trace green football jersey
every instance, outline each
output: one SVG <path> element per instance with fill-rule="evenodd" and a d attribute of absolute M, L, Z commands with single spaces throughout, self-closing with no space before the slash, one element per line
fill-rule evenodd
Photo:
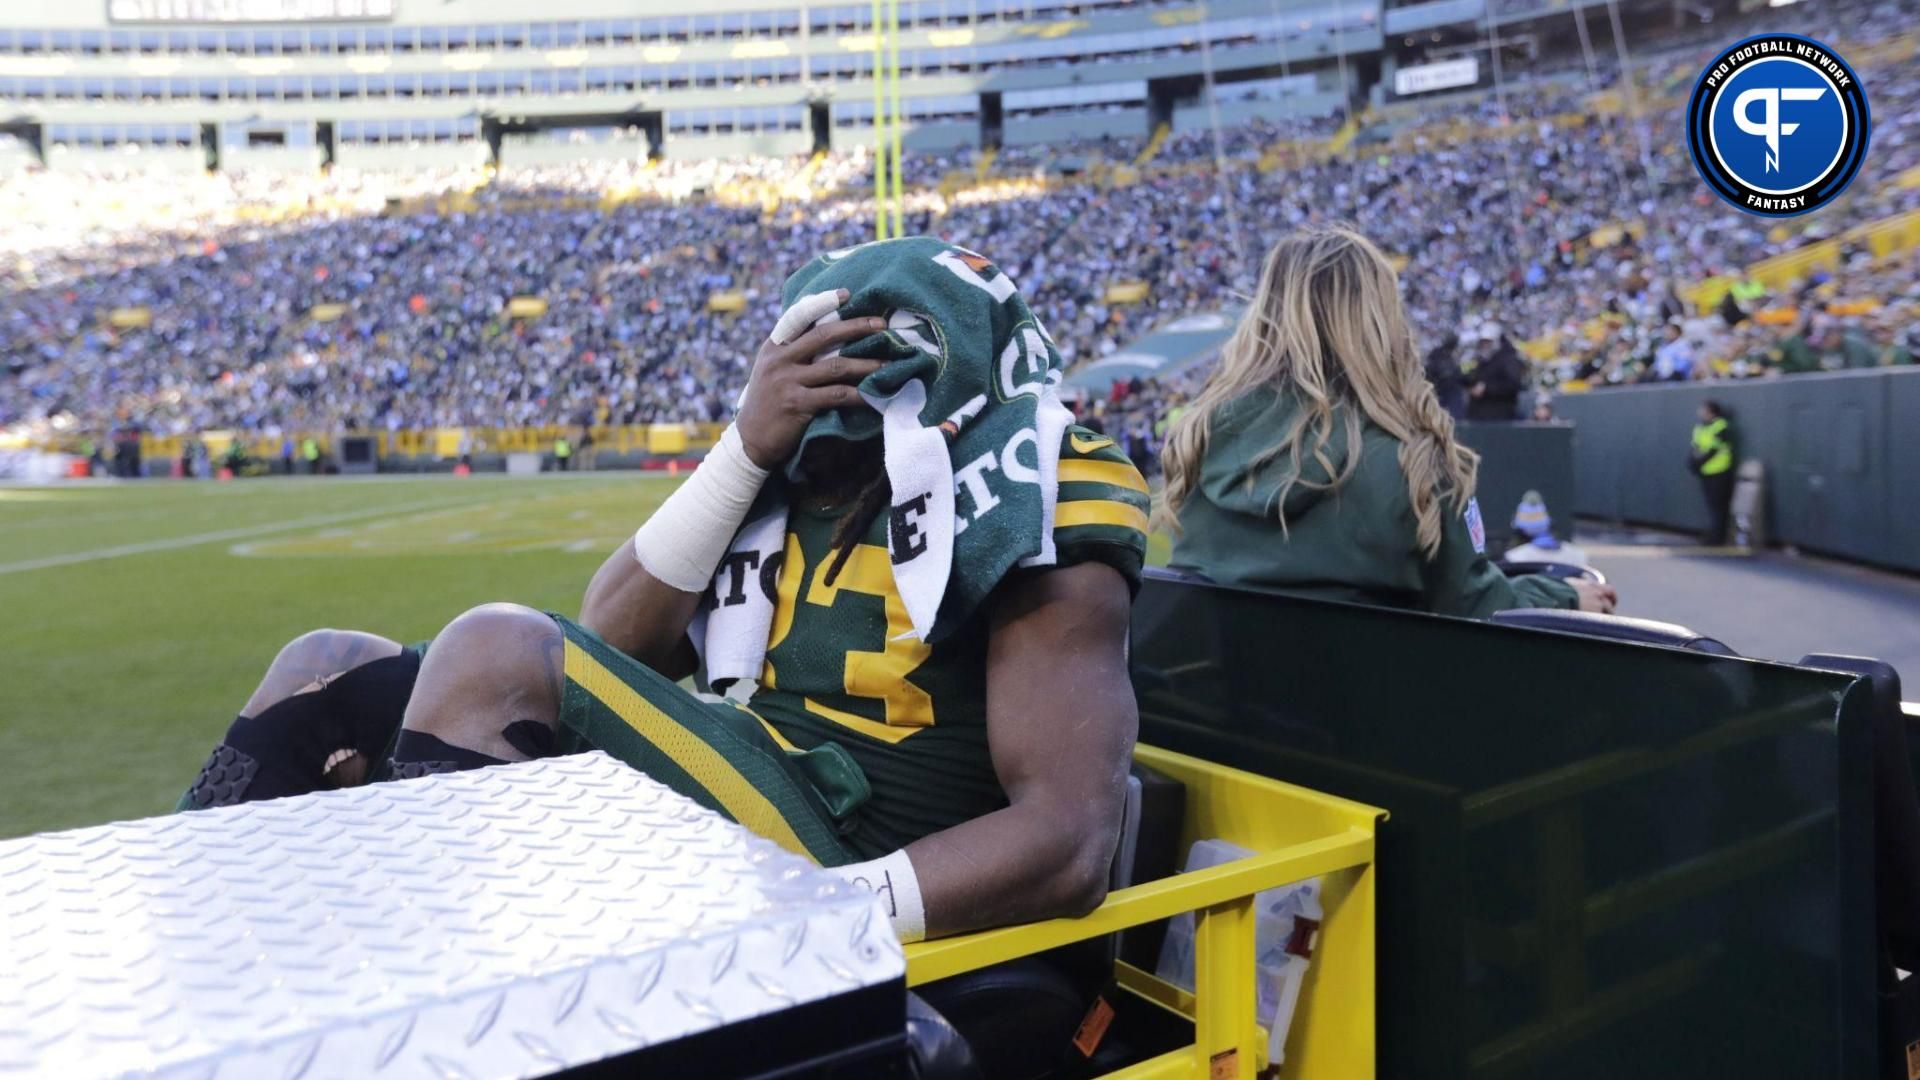
<path fill-rule="evenodd" d="M 986 703 L 987 614 L 981 611 L 956 632 L 930 645 L 914 638 L 903 601 L 895 590 L 882 514 L 830 585 L 826 583 L 836 517 L 810 514 L 796 503 L 792 508 L 777 580 L 775 612 L 761 683 L 747 704 L 781 742 L 800 751 L 835 741 L 860 765 L 873 791 L 869 802 L 848 820 L 846 841 L 866 858 L 891 852 L 920 837 L 998 809 L 1007 803 L 988 754 Z M 1060 567 L 1096 560 L 1114 566 L 1136 589 L 1145 552 L 1149 489 L 1141 476 L 1111 440 L 1074 426 L 1063 439 L 1054 538 Z"/>

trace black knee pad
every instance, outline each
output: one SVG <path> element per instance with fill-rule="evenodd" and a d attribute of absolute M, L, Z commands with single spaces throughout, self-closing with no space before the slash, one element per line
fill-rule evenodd
<path fill-rule="evenodd" d="M 405 649 L 400 654 L 363 664 L 341 675 L 319 692 L 328 696 L 330 713 L 348 724 L 351 747 L 372 758 L 377 758 L 385 752 L 399 729 L 422 663 L 422 654 L 412 649 Z"/>
<path fill-rule="evenodd" d="M 185 799 L 185 805 L 193 809 L 230 805 L 244 801 L 258 772 L 259 764 L 256 759 L 225 744 L 216 747 L 205 763 Z"/>
<path fill-rule="evenodd" d="M 387 767 L 392 779 L 408 779 L 440 773 L 460 771 L 505 763 L 501 759 L 448 743 L 427 732 L 402 728 L 395 742 L 393 756 Z"/>
<path fill-rule="evenodd" d="M 311 694 L 298 696 L 265 709 L 258 717 L 237 716 L 221 744 L 212 751 L 187 797 L 188 804 L 198 809 L 307 793 L 323 787 L 325 761 L 336 747 L 329 744 L 322 725 L 323 703 Z"/>
<path fill-rule="evenodd" d="M 415 761 L 405 761 L 394 759 L 387 762 L 386 779 L 397 780 L 407 780 L 440 773 L 464 771 L 463 767 L 451 761 L 441 760 Z"/>
<path fill-rule="evenodd" d="M 238 717 L 208 759 L 186 799 L 190 807 L 201 808 L 303 794 L 328 787 L 325 774 L 326 761 L 338 750 L 354 750 L 373 762 L 380 761 L 399 728 L 420 664 L 420 654 L 407 649 L 397 656 L 374 661 L 346 672 L 324 687 L 284 699 L 252 717 Z"/>

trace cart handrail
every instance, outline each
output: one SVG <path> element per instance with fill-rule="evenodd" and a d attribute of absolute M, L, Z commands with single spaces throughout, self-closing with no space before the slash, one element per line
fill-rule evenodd
<path fill-rule="evenodd" d="M 1216 866 L 1114 891 L 1101 906 L 1082 918 L 1058 918 L 917 943 L 906 947 L 908 985 L 915 986 L 1188 912 L 1250 899 L 1258 893 L 1335 871 L 1363 866 L 1374 860 L 1374 834 L 1353 827 L 1339 833 Z"/>
<path fill-rule="evenodd" d="M 1288 1067 L 1299 1080 L 1370 1080 L 1375 1074 L 1374 835 L 1385 811 L 1208 761 L 1144 745 L 1137 748 L 1136 759 L 1188 785 L 1187 840 L 1214 835 L 1253 850 L 1253 854 L 1227 863 L 1115 890 L 1089 915 L 993 929 L 907 946 L 907 985 L 917 986 L 1193 911 L 1193 990 L 1189 996 L 1164 988 L 1190 1006 L 1193 1042 L 1110 1075 L 1110 1080 L 1253 1076 L 1267 1065 L 1268 1036 L 1259 1025 L 1256 1004 L 1256 898 L 1261 892 L 1317 877 L 1330 877 L 1320 943 L 1327 953 L 1313 975 L 1328 1006 L 1310 1011 L 1289 1037 Z"/>

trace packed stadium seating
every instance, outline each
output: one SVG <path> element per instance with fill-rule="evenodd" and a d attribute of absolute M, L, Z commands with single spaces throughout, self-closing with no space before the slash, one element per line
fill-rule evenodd
<path fill-rule="evenodd" d="M 872 158 L 865 149 L 648 162 L 637 141 L 619 155 L 537 160 L 378 168 L 339 164 L 329 172 L 237 167 L 203 175 L 153 171 L 136 152 L 89 164 L 0 172 L 0 211 L 12 258 L 0 273 L 0 426 L 67 435 L 129 424 L 168 434 L 228 428 L 261 433 L 725 419 L 776 307 L 781 278 L 813 255 L 871 237 Z M 1656 353 L 1666 324 L 1681 320 L 1700 360 L 1695 377 L 1768 373 L 1802 353 L 1830 366 L 1909 361 L 1920 348 L 1915 244 L 1920 242 L 1920 98 L 1910 0 L 1884 4 L 1808 4 L 1764 14 L 1765 29 L 1842 30 L 1874 104 L 1873 151 L 1851 193 L 1828 213 L 1771 225 L 1716 201 L 1698 181 L 1678 140 L 1680 104 L 1706 52 L 1746 24 L 1713 30 L 1708 45 L 1655 41 L 1626 67 L 1560 56 L 1485 89 L 1325 118 L 1284 110 L 1230 124 L 1120 135 L 1090 120 L 1100 102 L 1030 103 L 1027 120 L 1064 119 L 1099 134 L 1026 143 L 1012 136 L 997 153 L 961 146 L 908 152 L 909 226 L 980 249 L 1015 274 L 1071 363 L 1111 354 L 1165 319 L 1229 305 L 1249 288 L 1260 254 L 1278 233 L 1306 221 L 1349 219 L 1405 261 L 1404 287 L 1423 350 L 1464 329 L 1530 342 L 1541 385 L 1619 383 L 1673 374 Z M 1758 318 L 1714 325 L 1700 283 L 1740 279 L 1757 262 L 1837 238 L 1839 268 L 1822 267 L 1743 301 Z M 1195 376 L 1138 392 L 1108 430 L 1151 429 Z M 1857 242 L 1859 226 L 1905 222 L 1891 241 Z M 1144 301 L 1110 298 L 1110 284 L 1145 282 Z M 28 51 L 23 32 L 0 36 L 0 53 Z M 0 94 L 25 95 L 25 80 L 0 80 Z M 1110 59 L 1083 40 L 1088 65 Z"/>

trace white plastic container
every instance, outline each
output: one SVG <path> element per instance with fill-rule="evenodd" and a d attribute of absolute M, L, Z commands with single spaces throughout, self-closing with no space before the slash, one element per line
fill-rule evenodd
<path fill-rule="evenodd" d="M 1261 892 L 1255 897 L 1257 1012 L 1261 1024 L 1269 1030 L 1268 1058 L 1272 1065 L 1282 1065 L 1287 1037 L 1316 944 L 1323 913 L 1320 901 L 1321 879 L 1313 879 Z M 1155 972 L 1160 978 L 1190 991 L 1194 985 L 1194 918 L 1190 912 L 1172 917 Z M 1252 856 L 1252 852 L 1224 840 L 1210 839 L 1194 843 L 1183 870 L 1190 873 Z"/>

